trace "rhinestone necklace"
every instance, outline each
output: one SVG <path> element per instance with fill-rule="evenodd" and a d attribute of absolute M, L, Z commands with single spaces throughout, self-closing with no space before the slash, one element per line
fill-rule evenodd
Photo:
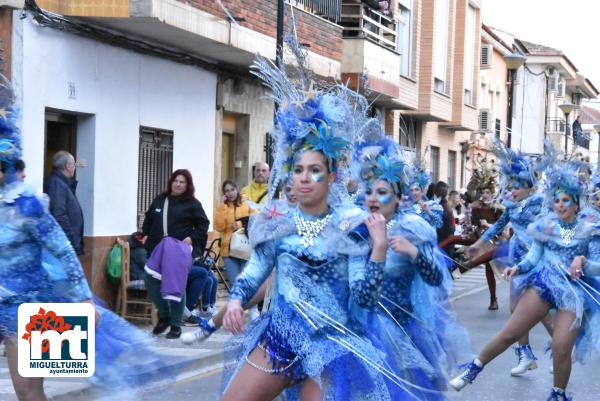
<path fill-rule="evenodd" d="M 559 221 L 558 226 L 559 224 L 559 230 L 561 238 L 565 245 L 569 245 L 572 241 L 576 232 L 576 227 L 577 229 L 578 223 L 574 223 L 570 228 L 569 225 L 571 224 L 567 224 L 564 226 Z"/>
<path fill-rule="evenodd" d="M 320 219 L 312 220 L 308 220 L 303 217 L 299 216 L 297 210 L 294 216 L 294 220 L 297 230 L 298 235 L 301 237 L 300 244 L 307 248 L 314 245 L 314 240 L 323 230 L 330 221 L 332 217 L 332 214 L 329 214 L 324 217 Z"/>
<path fill-rule="evenodd" d="M 391 230 L 392 227 L 396 224 L 396 220 L 394 219 L 390 220 L 390 221 L 386 223 L 386 226 L 387 230 Z"/>

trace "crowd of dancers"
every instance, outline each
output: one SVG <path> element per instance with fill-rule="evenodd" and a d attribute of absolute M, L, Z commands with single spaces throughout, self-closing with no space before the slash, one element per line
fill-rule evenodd
<path fill-rule="evenodd" d="M 586 363 L 600 347 L 599 295 L 600 255 L 600 175 L 593 174 L 585 163 L 563 159 L 549 147 L 541 159 L 535 160 L 496 144 L 503 212 L 467 251 L 472 259 L 484 254 L 505 266 L 504 276 L 511 281 L 511 317 L 503 328 L 475 355 L 471 352 L 468 334 L 455 317 L 448 299 L 452 281 L 448 268 L 448 256 L 439 248 L 436 230 L 444 212 L 434 201 L 416 202 L 429 180 L 426 170 L 384 134 L 380 120 L 369 115 L 370 104 L 363 96 L 341 84 L 316 84 L 300 61 L 291 75 L 259 57 L 253 66 L 253 73 L 264 81 L 278 107 L 273 134 L 275 139 L 269 203 L 252 218 L 249 233 L 253 251 L 250 260 L 235 282 L 227 306 L 209 321 L 201 321 L 198 329 L 181 337 L 188 345 L 205 339 L 221 326 L 234 334 L 226 348 L 221 400 L 270 401 L 282 393 L 286 400 L 445 400 L 449 389 L 460 390 L 475 380 L 485 365 L 517 341 L 519 362 L 511 374 L 522 374 L 536 365 L 526 333 L 539 322 L 544 322 L 551 339 L 554 381 L 548 400 L 565 401 L 572 398 L 565 393 L 572 367 L 571 359 Z M 3 82 L 0 110 L 0 157 L 3 166 L 0 176 L 0 338 L 5 341 L 12 381 L 20 400 L 44 399 L 42 379 L 20 377 L 16 370 L 17 307 L 24 302 L 91 302 L 96 305 L 100 323 L 97 329 L 98 381 L 113 385 L 116 379 L 109 371 L 132 371 L 131 364 L 159 367 L 145 335 L 95 303 L 72 248 L 41 201 L 14 177 L 14 163 L 21 155 L 11 88 Z M 480 173 L 480 207 L 484 210 L 492 195 L 493 176 Z M 290 185 L 297 199 L 297 207 L 272 199 L 276 186 Z M 246 324 L 244 311 L 266 298 L 261 316 Z M 513 233 L 509 240 L 501 244 L 496 238 L 510 222 Z M 128 384 L 139 376 L 127 377 Z"/>

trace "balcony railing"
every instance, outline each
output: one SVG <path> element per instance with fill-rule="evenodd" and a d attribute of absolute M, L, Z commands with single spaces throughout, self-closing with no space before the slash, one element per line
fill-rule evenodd
<path fill-rule="evenodd" d="M 341 0 L 287 0 L 287 2 L 311 13 L 315 14 L 332 21 L 337 23 L 340 19 L 341 15 Z"/>
<path fill-rule="evenodd" d="M 575 132 L 574 135 L 574 139 L 575 145 L 589 150 L 590 142 L 590 137 L 588 133 L 580 131 L 581 132 Z"/>
<path fill-rule="evenodd" d="M 566 123 L 564 119 L 560 118 L 548 118 L 546 128 L 547 132 L 551 132 L 555 133 L 557 132 L 565 134 Z"/>
<path fill-rule="evenodd" d="M 396 24 L 392 17 L 383 14 L 358 1 L 342 1 L 342 11 L 340 23 L 344 28 L 343 36 L 349 38 L 366 38 L 377 43 L 382 46 L 390 49 L 396 51 L 397 47 L 397 35 Z"/>

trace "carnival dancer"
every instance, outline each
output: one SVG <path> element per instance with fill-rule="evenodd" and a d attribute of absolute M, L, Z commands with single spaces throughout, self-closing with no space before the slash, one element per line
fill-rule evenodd
<path fill-rule="evenodd" d="M 600 171 L 596 171 L 590 178 L 588 201 L 588 206 L 583 209 L 580 214 L 583 219 L 589 222 L 594 223 L 600 223 Z"/>
<path fill-rule="evenodd" d="M 499 219 L 502 214 L 502 208 L 494 201 L 494 196 L 496 192 L 496 173 L 482 160 L 478 170 L 473 173 L 469 187 L 474 187 L 477 199 L 470 207 L 470 222 L 474 228 L 473 233 L 477 239 L 493 224 Z M 477 265 L 471 260 L 466 263 L 466 267 L 471 268 L 485 263 L 485 271 L 488 288 L 490 295 L 490 301 L 489 310 L 495 310 L 499 309 L 496 292 L 496 279 L 491 264 L 491 257 L 487 260 L 476 260 Z"/>
<path fill-rule="evenodd" d="M 494 238 L 501 234 L 507 225 L 510 224 L 514 233 L 508 242 L 502 246 L 496 246 L 496 256 L 497 260 L 501 253 L 498 248 L 508 255 L 502 255 L 507 266 L 513 266 L 521 261 L 528 251 L 532 241 L 527 229 L 528 225 L 537 219 L 542 209 L 544 198 L 543 194 L 536 193 L 536 187 L 537 179 L 535 173 L 533 161 L 523 155 L 505 147 L 502 143 L 498 142 L 495 147 L 499 160 L 502 183 L 507 192 L 507 196 L 503 201 L 504 211 L 498 220 L 482 234 L 480 238 L 472 245 L 466 251 L 468 257 L 474 260 L 495 245 Z M 518 346 L 515 351 L 518 358 L 518 364 L 509 372 L 514 376 L 522 375 L 528 371 L 537 368 L 536 358 L 529 344 L 529 337 L 528 332 L 524 332 L 522 337 L 518 339 Z M 551 319 L 549 316 L 541 321 L 551 336 Z M 511 312 L 515 309 L 518 297 L 511 295 L 510 300 Z"/>
<path fill-rule="evenodd" d="M 435 229 L 440 229 L 443 225 L 443 219 L 444 211 L 439 199 L 427 199 L 426 192 L 431 181 L 431 177 L 424 167 L 423 163 L 415 158 L 410 167 L 411 171 L 408 175 L 410 178 L 409 186 L 410 190 L 410 200 L 412 201 L 408 209 L 421 217 Z"/>
<path fill-rule="evenodd" d="M 15 107 L 12 89 L 4 77 L 0 75 L 0 252 L 0 328 L 0 341 L 4 342 L 7 355 L 10 375 L 18 400 L 46 400 L 42 378 L 22 377 L 17 370 L 17 357 L 18 329 L 18 307 L 24 303 L 61 303 L 84 302 L 94 304 L 93 297 L 74 250 L 65 234 L 47 209 L 47 201 L 39 197 L 21 181 L 17 179 L 15 165 L 21 154 L 19 133 L 16 125 L 19 114 Z M 149 348 L 151 338 L 96 303 L 96 372 L 92 379 L 94 383 L 112 391 L 123 390 L 140 384 L 151 367 L 156 373 L 161 363 L 156 360 L 156 354 Z"/>
<path fill-rule="evenodd" d="M 268 204 L 251 222 L 250 239 L 254 249 L 247 266 L 234 284 L 223 323 L 224 329 L 237 333 L 244 331 L 245 321 L 242 306 L 248 302 L 271 272 L 275 268 L 275 286 L 270 309 L 247 326 L 244 336 L 234 337 L 239 342 L 237 362 L 232 370 L 224 375 L 224 400 L 271 400 L 285 389 L 288 399 L 359 400 L 390 400 L 384 377 L 391 374 L 381 354 L 360 332 L 361 326 L 355 322 L 361 307 L 373 307 L 377 302 L 381 291 L 386 248 L 385 219 L 379 214 L 368 215 L 353 206 L 347 208 L 337 202 L 345 186 L 341 180 L 343 163 L 349 143 L 349 135 L 356 130 L 351 112 L 357 109 L 349 101 L 357 95 L 341 85 L 325 91 L 317 91 L 306 77 L 302 75 L 298 89 L 288 78 L 285 72 L 275 68 L 269 61 L 259 58 L 255 64 L 255 71 L 272 90 L 272 97 L 280 107 L 276 117 L 274 163 L 271 180 L 270 199 L 278 183 L 291 176 L 293 190 L 297 197 L 298 206 L 283 214 L 274 203 Z M 371 243 L 353 235 L 354 228 L 364 223 L 368 227 Z"/>
<path fill-rule="evenodd" d="M 417 214 L 404 212 L 398 207 L 403 191 L 408 190 L 406 165 L 397 144 L 381 135 L 377 139 L 355 146 L 355 164 L 359 166 L 360 174 L 366 188 L 365 206 L 370 213 L 383 213 L 388 229 L 388 248 L 384 273 L 384 285 L 381 299 L 373 313 L 369 314 L 366 331 L 371 339 L 387 355 L 388 363 L 408 384 L 407 391 L 390 382 L 390 390 L 395 400 L 411 399 L 430 400 L 445 400 L 443 391 L 447 389 L 447 380 L 452 368 L 464 357 L 468 357 L 469 342 L 466 330 L 458 324 L 450 308 L 447 297 L 451 280 L 444 263 L 436 257 L 436 230 Z"/>
<path fill-rule="evenodd" d="M 545 191 L 547 202 L 553 206 L 553 212 L 544 212 L 542 218 L 530 225 L 527 232 L 534 242 L 525 258 L 516 265 L 505 271 L 506 276 L 514 279 L 515 295 L 520 297 L 518 304 L 506 325 L 480 352 L 478 357 L 471 362 L 463 373 L 449 383 L 458 391 L 473 381 L 485 365 L 505 350 L 516 340 L 548 315 L 549 310 L 556 309 L 552 341 L 554 384 L 549 401 L 561 401 L 572 400 L 565 393 L 571 370 L 571 352 L 576 344 L 575 359 L 581 362 L 587 361 L 599 346 L 597 332 L 600 328 L 597 311 L 599 303 L 596 278 L 600 273 L 600 241 L 596 227 L 588 223 L 577 214 L 585 195 L 585 187 L 577 174 L 579 165 L 555 162 L 546 169 Z"/>

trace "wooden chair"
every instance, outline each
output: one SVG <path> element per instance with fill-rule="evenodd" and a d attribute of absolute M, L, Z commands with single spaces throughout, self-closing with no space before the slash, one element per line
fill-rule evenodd
<path fill-rule="evenodd" d="M 142 320 L 151 322 L 152 325 L 156 325 L 158 320 L 156 309 L 150 299 L 146 290 L 143 280 L 130 281 L 130 248 L 128 242 L 117 238 L 117 242 L 121 249 L 121 280 L 117 297 L 117 312 L 124 318 L 130 320 Z"/>

